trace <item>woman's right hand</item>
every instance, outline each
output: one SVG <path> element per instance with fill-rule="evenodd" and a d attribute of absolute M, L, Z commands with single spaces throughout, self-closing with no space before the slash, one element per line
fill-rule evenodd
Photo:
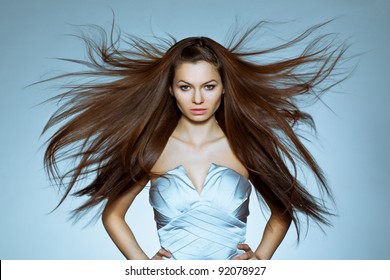
<path fill-rule="evenodd" d="M 168 258 L 172 258 L 170 257 L 172 256 L 170 252 L 166 251 L 166 250 L 161 248 L 151 259 L 152 260 L 164 260 L 163 257 L 163 256 Z"/>

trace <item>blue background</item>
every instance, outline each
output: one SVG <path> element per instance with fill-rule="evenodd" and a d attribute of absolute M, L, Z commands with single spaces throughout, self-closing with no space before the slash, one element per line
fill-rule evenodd
<path fill-rule="evenodd" d="M 320 137 L 307 145 L 323 168 L 335 193 L 339 216 L 333 219 L 333 227 L 325 228 L 326 234 L 313 224 L 305 238 L 298 246 L 293 226 L 275 255 L 274 259 L 390 259 L 389 230 L 390 191 L 387 177 L 389 173 L 389 125 L 388 108 L 390 101 L 388 86 L 390 6 L 390 1 L 337 0 L 315 1 L 294 0 L 258 1 L 251 0 L 231 1 L 181 1 L 177 0 L 151 1 L 34 0 L 0 0 L 0 132 L 0 259 L 122 259 L 121 255 L 109 238 L 99 221 L 96 225 L 83 227 L 84 223 L 73 225 L 68 220 L 68 210 L 77 203 L 70 199 L 54 213 L 48 214 L 55 206 L 60 196 L 50 185 L 42 167 L 44 137 L 39 139 L 42 128 L 55 109 L 54 105 L 34 106 L 54 94 L 54 90 L 44 85 L 25 88 L 29 84 L 62 71 L 76 71 L 79 67 L 52 59 L 56 57 L 84 58 L 84 48 L 80 41 L 65 35 L 77 32 L 70 24 L 96 24 L 109 27 L 112 17 L 111 8 L 115 11 L 117 24 L 126 32 L 142 36 L 155 34 L 162 36 L 168 32 L 179 38 L 204 34 L 221 42 L 236 18 L 242 23 L 252 23 L 259 20 L 291 22 L 283 25 L 275 25 L 275 34 L 289 38 L 310 26 L 334 18 L 338 18 L 324 29 L 328 32 L 337 32 L 353 43 L 351 53 L 365 52 L 351 78 L 322 98 L 334 112 L 319 103 L 309 109 L 316 121 Z M 146 190 L 138 196 L 126 217 L 138 241 L 147 254 L 152 255 L 159 248 L 153 217 Z M 248 226 L 248 243 L 255 249 L 260 239 L 265 221 L 254 198 Z M 264 46 L 273 45 L 263 37 Z M 308 186 L 314 185 L 312 179 L 308 178 Z"/>

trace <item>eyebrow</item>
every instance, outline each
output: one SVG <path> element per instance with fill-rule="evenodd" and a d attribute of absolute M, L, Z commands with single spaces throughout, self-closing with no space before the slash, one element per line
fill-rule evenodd
<path fill-rule="evenodd" d="M 176 84 L 180 83 L 181 82 L 191 85 L 192 85 L 192 84 L 183 80 L 179 80 L 179 82 L 178 80 Z M 214 80 L 211 80 L 207 82 L 203 83 L 203 85 L 206 84 L 213 82 L 219 83 L 217 81 L 213 79 Z"/>

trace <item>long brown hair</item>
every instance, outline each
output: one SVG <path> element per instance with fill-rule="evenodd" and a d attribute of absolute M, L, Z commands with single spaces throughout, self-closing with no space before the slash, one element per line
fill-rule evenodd
<path fill-rule="evenodd" d="M 74 209 L 74 214 L 81 214 L 108 199 L 115 199 L 139 182 L 157 175 L 150 171 L 162 152 L 180 117 L 180 113 L 169 90 L 176 66 L 183 62 L 206 61 L 216 66 L 221 76 L 225 91 L 221 104 L 216 113 L 216 118 L 235 154 L 249 172 L 249 180 L 266 202 L 282 212 L 295 223 L 299 238 L 299 212 L 319 223 L 328 224 L 330 212 L 321 199 L 309 193 L 297 178 L 297 161 L 305 164 L 314 175 L 323 194 L 332 197 L 322 170 L 300 140 L 295 128 L 302 124 L 315 128 L 313 118 L 297 106 L 299 100 L 319 99 L 320 95 L 342 79 L 329 83 L 335 67 L 341 60 L 347 48 L 346 44 L 336 44 L 325 35 L 314 37 L 301 54 L 275 62 L 259 63 L 252 59 L 294 46 L 308 38 L 324 24 L 314 26 L 287 43 L 264 50 L 245 51 L 244 47 L 253 33 L 261 27 L 261 22 L 240 34 L 236 34 L 226 47 L 209 38 L 203 37 L 190 37 L 177 42 L 172 36 L 169 40 L 161 39 L 153 43 L 130 35 L 125 41 L 120 35 L 114 36 L 113 30 L 108 34 L 101 28 L 95 27 L 100 33 L 100 41 L 81 35 L 87 47 L 88 61 L 70 59 L 66 60 L 87 66 L 90 70 L 61 75 L 48 80 L 72 77 L 104 78 L 100 81 L 95 79 L 66 85 L 64 92 L 50 99 L 60 101 L 62 105 L 51 117 L 41 133 L 60 123 L 60 127 L 47 141 L 48 145 L 44 157 L 44 164 L 50 178 L 66 188 L 59 206 L 69 194 L 89 197 L 82 205 Z M 59 170 L 57 163 L 64 159 L 75 159 L 75 166 L 65 172 Z M 85 186 L 74 188 L 77 182 L 92 175 L 93 180 Z M 119 43 L 128 43 L 127 49 L 119 49 Z"/>

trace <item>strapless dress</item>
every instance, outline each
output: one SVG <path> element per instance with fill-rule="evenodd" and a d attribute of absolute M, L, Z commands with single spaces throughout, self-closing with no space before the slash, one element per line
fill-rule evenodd
<path fill-rule="evenodd" d="M 248 179 L 230 168 L 212 163 L 210 167 L 200 192 L 197 191 L 187 174 L 185 168 L 181 165 L 165 173 L 154 180 L 149 189 L 149 201 L 153 209 L 161 247 L 172 253 L 171 259 L 193 260 L 198 259 L 204 260 L 208 259 L 223 260 L 230 259 L 243 252 L 237 249 L 237 244 L 245 242 L 247 217 L 249 213 L 249 198 L 251 191 L 251 186 Z"/>

